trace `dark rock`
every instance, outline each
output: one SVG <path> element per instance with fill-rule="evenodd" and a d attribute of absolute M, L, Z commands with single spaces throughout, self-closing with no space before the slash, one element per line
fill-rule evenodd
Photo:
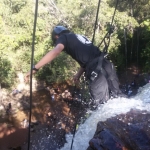
<path fill-rule="evenodd" d="M 94 136 L 89 142 L 90 147 L 86 150 L 99 150 L 104 149 L 119 150 L 119 148 L 121 149 L 132 150 L 150 150 L 150 132 L 149 123 L 150 113 L 145 111 L 135 110 L 131 110 L 131 111 L 125 114 L 122 114 L 112 118 L 108 119 L 104 122 L 99 122 L 97 126 L 97 129 Z M 115 148 L 116 145 L 120 147 L 116 147 Z"/>

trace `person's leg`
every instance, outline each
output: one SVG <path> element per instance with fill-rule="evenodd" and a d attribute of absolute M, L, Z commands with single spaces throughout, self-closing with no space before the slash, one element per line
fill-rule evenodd
<path fill-rule="evenodd" d="M 104 75 L 100 73 L 97 78 L 93 81 L 90 81 L 89 87 L 90 93 L 94 101 L 95 105 L 103 104 L 105 102 L 109 99 L 109 97 L 108 84 L 106 79 Z"/>
<path fill-rule="evenodd" d="M 117 76 L 115 67 L 114 66 L 109 60 L 105 59 L 104 59 L 103 63 L 103 67 L 107 74 L 108 87 L 112 93 L 113 95 L 113 96 L 117 97 L 115 96 L 119 96 L 123 95 L 121 96 L 126 97 L 121 91 L 119 87 L 119 80 Z"/>

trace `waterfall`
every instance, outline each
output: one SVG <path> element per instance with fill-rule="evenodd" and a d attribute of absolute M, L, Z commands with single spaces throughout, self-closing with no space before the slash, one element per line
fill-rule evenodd
<path fill-rule="evenodd" d="M 92 139 L 94 134 L 96 130 L 97 124 L 100 121 L 104 121 L 109 118 L 113 117 L 122 113 L 126 113 L 130 111 L 130 110 L 134 108 L 134 109 L 145 110 L 150 111 L 150 82 L 143 87 L 139 88 L 138 93 L 136 96 L 129 98 L 116 98 L 111 100 L 111 99 L 106 103 L 102 105 L 100 105 L 96 111 L 92 111 L 90 116 L 84 123 L 79 126 L 74 138 L 73 146 L 72 150 L 82 150 L 86 150 L 89 145 L 89 140 Z M 68 150 L 70 149 L 73 136 L 72 134 L 67 134 L 66 136 L 66 140 L 67 142 L 61 150 Z"/>

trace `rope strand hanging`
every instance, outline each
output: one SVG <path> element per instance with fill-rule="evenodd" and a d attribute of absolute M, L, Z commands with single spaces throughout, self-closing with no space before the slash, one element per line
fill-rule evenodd
<path fill-rule="evenodd" d="M 33 66 L 34 52 L 35 38 L 36 29 L 37 19 L 38 5 L 38 0 L 36 0 L 35 4 L 35 8 L 34 23 L 33 31 L 32 42 L 32 47 L 31 62 L 31 67 L 30 82 L 30 107 L 29 118 L 29 122 L 28 137 L 28 150 L 30 149 L 30 135 L 31 127 L 30 129 L 31 123 L 32 109 L 32 70 Z"/>
<path fill-rule="evenodd" d="M 113 25 L 114 19 L 116 12 L 118 4 L 118 1 L 120 0 L 117 0 L 116 3 L 114 12 L 110 26 L 109 30 L 104 37 L 98 46 L 99 48 L 104 41 L 105 48 L 104 46 L 103 52 L 106 52 L 106 54 L 110 43 L 110 37 L 113 32 L 114 28 Z M 105 39 L 107 38 L 108 40 L 107 45 Z"/>
<path fill-rule="evenodd" d="M 96 18 L 95 23 L 93 36 L 92 41 L 93 44 L 95 36 L 97 21 L 98 21 L 98 16 L 100 8 L 100 4 L 101 0 L 99 0 L 97 10 Z"/>

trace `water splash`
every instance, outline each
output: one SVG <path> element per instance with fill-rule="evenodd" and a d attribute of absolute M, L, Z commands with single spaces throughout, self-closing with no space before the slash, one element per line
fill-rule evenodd
<path fill-rule="evenodd" d="M 150 111 L 150 83 L 149 83 L 143 87 L 139 88 L 138 93 L 136 96 L 129 98 L 131 99 L 123 98 L 116 98 L 112 100 L 109 100 L 106 104 L 100 105 L 98 109 L 97 110 L 92 112 L 90 117 L 82 124 L 79 126 L 78 130 L 75 135 L 73 146 L 72 150 L 81 150 L 81 146 L 82 148 L 82 150 L 86 150 L 89 145 L 89 140 L 92 139 L 94 134 L 96 130 L 97 124 L 100 121 L 104 121 L 109 118 L 113 117 L 122 113 L 126 113 L 130 111 L 132 108 L 141 110 L 145 110 Z M 67 142 L 61 150 L 66 150 L 70 149 L 73 136 L 72 134 L 67 134 L 66 137 Z"/>

